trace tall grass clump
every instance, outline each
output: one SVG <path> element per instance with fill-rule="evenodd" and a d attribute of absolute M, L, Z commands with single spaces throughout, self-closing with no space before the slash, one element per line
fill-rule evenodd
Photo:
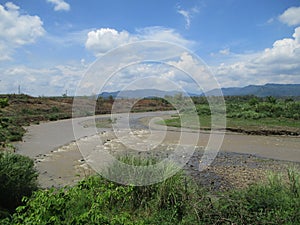
<path fill-rule="evenodd" d="M 116 163 L 111 165 L 106 172 L 106 176 L 112 177 L 114 179 L 130 185 L 130 181 L 133 183 L 139 185 L 132 186 L 131 207 L 137 209 L 140 213 L 145 214 L 153 220 L 152 214 L 157 219 L 157 223 L 161 222 L 162 219 L 167 220 L 171 223 L 175 221 L 182 221 L 187 216 L 197 218 L 192 203 L 198 201 L 198 197 L 205 192 L 198 187 L 178 166 L 170 161 L 166 162 L 159 167 L 155 167 L 159 161 L 156 157 L 124 155 L 118 158 L 119 162 L 123 162 L 125 164 Z M 153 177 L 164 178 L 163 181 L 148 185 L 143 185 L 148 183 Z"/>

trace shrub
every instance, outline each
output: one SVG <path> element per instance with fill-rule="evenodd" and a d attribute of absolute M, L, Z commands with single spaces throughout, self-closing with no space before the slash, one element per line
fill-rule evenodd
<path fill-rule="evenodd" d="M 51 109 L 51 112 L 56 113 L 58 113 L 60 111 L 59 108 L 58 108 L 55 106 L 54 105 Z"/>
<path fill-rule="evenodd" d="M 299 113 L 295 113 L 294 115 L 293 113 L 293 119 L 295 120 L 299 120 L 300 118 L 300 114 Z"/>
<path fill-rule="evenodd" d="M 211 110 L 209 106 L 210 105 L 197 105 L 197 109 L 198 115 L 211 115 Z"/>
<path fill-rule="evenodd" d="M 0 152 L 0 204 L 0 208 L 12 212 L 16 207 L 20 205 L 23 196 L 30 196 L 32 192 L 37 189 L 37 178 L 38 174 L 34 168 L 34 163 L 30 158 L 12 153 L 6 152 Z"/>
<path fill-rule="evenodd" d="M 9 105 L 8 100 L 8 98 L 0 98 L 0 108 L 3 108 Z"/>
<path fill-rule="evenodd" d="M 259 102 L 259 98 L 255 97 L 252 97 L 249 101 L 249 105 L 254 106 L 256 106 Z"/>
<path fill-rule="evenodd" d="M 22 140 L 22 137 L 25 132 L 25 130 L 22 126 L 18 125 L 14 118 L 13 118 L 4 117 L 0 118 L 0 142 L 7 142 L 18 141 Z"/>

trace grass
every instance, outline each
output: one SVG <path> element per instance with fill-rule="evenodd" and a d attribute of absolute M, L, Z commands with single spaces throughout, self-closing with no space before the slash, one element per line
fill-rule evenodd
<path fill-rule="evenodd" d="M 228 118 L 227 121 L 228 127 L 241 127 L 247 129 L 251 128 L 256 130 L 263 129 L 272 129 L 291 130 L 299 130 L 300 124 L 300 120 L 296 120 L 285 118 L 268 118 L 252 119 L 232 118 Z"/>
<path fill-rule="evenodd" d="M 175 174 L 181 169 L 172 162 L 164 163 L 159 163 L 159 159 L 147 156 L 137 156 L 130 154 L 127 155 L 122 155 L 117 157 L 118 161 L 107 167 L 107 169 L 103 172 L 104 176 L 109 178 L 114 181 L 125 184 L 131 184 L 140 186 L 147 185 L 158 182 L 163 179 L 165 179 Z"/>
<path fill-rule="evenodd" d="M 145 186 L 138 186 L 118 184 L 96 175 L 86 178 L 73 187 L 67 187 L 59 189 L 41 190 L 34 193 L 32 197 L 24 199 L 24 206 L 20 206 L 12 216 L 0 221 L 1 224 L 129 224 L 300 224 L 300 214 L 299 210 L 300 204 L 300 175 L 298 171 L 290 169 L 288 181 L 283 181 L 280 175 L 276 174 L 270 175 L 268 183 L 260 183 L 241 190 L 233 190 L 226 192 L 210 192 L 196 184 L 181 170 L 173 176 L 161 182 Z M 139 165 L 151 165 L 156 161 L 151 159 L 123 157 L 123 161 Z M 123 172 L 115 168 L 111 169 L 116 172 Z"/>
<path fill-rule="evenodd" d="M 195 122 L 195 115 L 183 114 L 179 116 L 173 116 L 169 119 L 165 119 L 164 121 L 160 121 L 157 123 L 162 125 L 166 124 L 167 126 L 176 127 L 182 127 L 194 129 L 201 129 L 206 130 L 211 128 L 211 117 L 206 115 L 204 116 L 200 116 L 198 117 L 198 121 Z"/>
<path fill-rule="evenodd" d="M 246 130 L 274 129 L 283 130 L 299 130 L 300 124 L 300 120 L 296 121 L 292 119 L 284 118 L 265 118 L 255 119 L 233 118 L 226 118 L 227 127 L 232 128 L 242 128 Z M 189 115 L 183 115 L 186 122 L 183 126 L 187 128 L 201 129 L 206 130 L 211 128 L 211 117 L 207 115 L 199 116 L 200 127 L 195 125 L 194 121 L 194 117 L 190 117 Z M 167 126 L 178 127 L 182 126 L 180 116 L 176 117 L 173 117 L 160 122 L 160 124 L 164 124 L 164 121 Z"/>

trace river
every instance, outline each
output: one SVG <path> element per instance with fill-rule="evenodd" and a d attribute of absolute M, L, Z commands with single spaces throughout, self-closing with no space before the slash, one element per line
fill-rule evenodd
<path fill-rule="evenodd" d="M 37 168 L 41 175 L 39 181 L 43 187 L 56 186 L 62 186 L 66 184 L 70 184 L 75 181 L 74 175 L 78 180 L 83 177 L 78 175 L 83 157 L 77 146 L 76 140 L 82 139 L 94 136 L 98 133 L 111 131 L 111 128 L 96 128 L 83 125 L 88 121 L 93 121 L 94 117 L 85 117 L 79 118 L 63 120 L 52 122 L 44 122 L 37 125 L 32 125 L 26 128 L 27 130 L 22 142 L 15 143 L 17 153 L 28 156 L 35 159 Z M 263 136 L 249 135 L 226 132 L 220 150 L 222 152 L 246 153 L 261 157 L 272 159 L 296 162 L 300 162 L 300 137 L 280 136 Z M 130 114 L 130 128 L 133 130 L 147 129 L 147 124 L 152 118 L 163 117 L 168 117 L 175 112 L 156 112 L 134 113 Z M 196 137 L 195 132 L 187 129 L 169 128 L 163 136 L 167 143 L 173 143 L 179 140 L 181 135 L 185 135 L 185 144 L 193 143 Z M 200 132 L 196 145 L 199 146 L 206 146 L 210 136 L 210 132 Z M 126 113 L 116 115 L 118 121 L 126 120 Z M 110 115 L 100 115 L 95 118 L 110 118 Z M 160 130 L 166 129 L 155 124 L 155 129 Z M 90 148 L 92 149 L 96 144 L 92 143 Z M 85 148 L 89 148 L 89 145 L 85 144 Z M 77 170 L 73 171 L 76 166 Z M 74 128 L 76 132 L 74 136 Z"/>

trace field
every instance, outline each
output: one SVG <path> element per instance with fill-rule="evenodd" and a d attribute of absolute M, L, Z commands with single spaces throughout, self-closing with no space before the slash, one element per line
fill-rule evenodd
<path fill-rule="evenodd" d="M 268 135 L 300 135 L 300 101 L 294 100 L 292 98 L 282 99 L 276 99 L 272 97 L 266 98 L 259 98 L 251 96 L 247 96 L 243 97 L 225 97 L 226 107 L 226 130 L 231 131 L 249 134 Z M 195 104 L 200 123 L 200 127 L 195 125 L 193 121 L 193 116 L 188 112 L 184 112 L 175 117 L 165 120 L 165 123 L 169 126 L 180 127 L 182 126 L 197 129 L 210 130 L 211 126 L 211 111 L 208 103 L 205 98 L 199 97 L 194 97 L 193 100 Z M 181 121 L 185 121 L 185 124 L 181 124 Z"/>

